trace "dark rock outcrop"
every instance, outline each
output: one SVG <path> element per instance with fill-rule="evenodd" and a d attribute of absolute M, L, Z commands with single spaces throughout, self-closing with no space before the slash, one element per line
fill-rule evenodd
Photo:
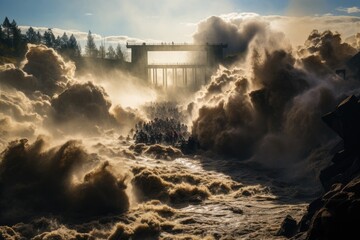
<path fill-rule="evenodd" d="M 360 171 L 359 155 L 360 151 L 360 106 L 359 99 L 353 95 L 344 100 L 344 101 L 337 106 L 336 110 L 328 114 L 323 117 L 324 122 L 338 134 L 343 140 L 343 148 L 338 151 L 334 156 L 332 160 L 333 164 L 320 172 L 320 179 L 325 191 L 329 191 L 331 187 L 334 183 L 339 183 L 346 184 L 358 175 Z"/>
<path fill-rule="evenodd" d="M 328 114 L 323 117 L 324 122 L 338 134 L 342 138 L 342 142 L 337 145 L 335 153 L 331 165 L 320 172 L 320 180 L 326 193 L 309 204 L 307 211 L 297 226 L 297 233 L 292 239 L 320 240 L 324 239 L 329 240 L 334 239 L 359 239 L 360 233 L 360 102 L 358 97 L 354 96 L 350 96 L 337 106 L 336 110 Z"/>
<path fill-rule="evenodd" d="M 277 233 L 278 236 L 284 236 L 289 238 L 290 237 L 294 236 L 297 231 L 297 223 L 295 219 L 294 219 L 289 215 L 287 215 L 285 219 L 284 219 L 278 232 Z"/>

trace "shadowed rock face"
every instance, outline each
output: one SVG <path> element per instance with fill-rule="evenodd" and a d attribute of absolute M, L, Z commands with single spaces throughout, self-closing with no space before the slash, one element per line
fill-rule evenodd
<path fill-rule="evenodd" d="M 336 152 L 332 160 L 332 164 L 321 172 L 320 177 L 321 182 L 326 192 L 323 196 L 315 200 L 308 206 L 308 210 L 298 225 L 299 234 L 292 239 L 307 239 L 311 240 L 320 239 L 355 239 L 354 236 L 358 236 L 360 217 L 360 153 L 359 149 L 360 141 L 360 107 L 359 98 L 353 95 L 347 98 L 337 106 L 336 110 L 324 116 L 323 119 L 327 125 L 335 131 L 342 139 L 341 143 L 334 149 Z"/>
<path fill-rule="evenodd" d="M 331 128 L 342 138 L 343 145 L 335 154 L 332 160 L 333 164 L 320 173 L 320 179 L 325 190 L 329 191 L 332 185 L 336 183 L 346 184 L 359 175 L 360 166 L 358 162 L 360 142 L 360 124 L 359 126 L 360 118 L 360 106 L 359 99 L 354 95 L 347 98 L 337 106 L 336 110 L 324 116 L 323 119 L 327 125 Z"/>

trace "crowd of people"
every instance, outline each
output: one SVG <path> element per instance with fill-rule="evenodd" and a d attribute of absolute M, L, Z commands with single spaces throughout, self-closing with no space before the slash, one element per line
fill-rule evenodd
<path fill-rule="evenodd" d="M 190 134 L 187 129 L 186 125 L 181 123 L 173 118 L 168 118 L 164 119 L 160 118 L 155 118 L 148 122 L 140 122 L 135 125 L 134 139 L 136 143 L 155 144 L 162 144 L 171 145 L 175 146 L 180 145 L 187 140 Z"/>
<path fill-rule="evenodd" d="M 176 104 L 172 102 L 162 102 L 160 103 L 150 103 L 143 107 L 143 109 L 147 115 L 148 118 L 153 120 L 146 122 L 139 122 L 135 125 L 135 129 L 133 131 L 133 136 L 135 143 L 156 144 L 163 144 L 175 146 L 180 146 L 186 142 L 191 134 L 188 131 L 187 126 L 180 121 L 184 118 L 182 114 Z"/>
<path fill-rule="evenodd" d="M 184 116 L 182 112 L 178 107 L 176 102 L 152 102 L 143 106 L 142 109 L 146 114 L 149 119 L 153 119 L 157 118 L 162 119 L 170 118 L 177 119 L 180 121 L 184 121 Z"/>

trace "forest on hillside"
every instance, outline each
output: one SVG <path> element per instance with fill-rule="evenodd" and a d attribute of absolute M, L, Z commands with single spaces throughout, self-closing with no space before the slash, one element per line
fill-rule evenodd
<path fill-rule="evenodd" d="M 101 43 L 99 47 L 96 45 L 94 37 L 89 29 L 85 47 L 83 53 L 79 42 L 73 34 L 69 36 L 65 31 L 62 36 L 55 36 L 51 28 L 48 28 L 43 34 L 31 27 L 23 34 L 15 20 L 10 21 L 6 16 L 0 27 L 0 62 L 16 62 L 16 59 L 22 58 L 27 50 L 27 44 L 42 44 L 54 49 L 65 58 L 72 59 L 84 57 L 110 59 L 124 61 L 124 56 L 120 43 L 115 48 L 110 44 L 106 50 L 105 44 Z"/>

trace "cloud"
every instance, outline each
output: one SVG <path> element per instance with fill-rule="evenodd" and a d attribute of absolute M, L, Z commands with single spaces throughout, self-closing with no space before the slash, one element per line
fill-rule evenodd
<path fill-rule="evenodd" d="M 241 13 L 235 12 L 231 12 L 229 13 L 216 16 L 227 22 L 231 22 L 235 25 L 239 25 L 243 21 L 251 19 L 261 19 L 275 30 L 283 32 L 293 45 L 294 46 L 303 44 L 306 40 L 306 36 L 314 29 L 321 31 L 329 30 L 339 32 L 344 39 L 355 35 L 360 23 L 360 17 L 352 16 L 336 16 L 327 14 L 319 16 L 320 15 L 308 16 L 292 16 L 270 15 L 262 16 L 256 13 L 250 12 Z M 124 45 L 128 42 L 162 42 L 167 39 L 162 39 L 160 35 L 155 39 L 153 38 L 141 38 L 124 35 L 115 35 L 105 36 L 92 32 L 94 38 L 99 46 L 101 40 L 105 39 L 109 45 L 113 45 L 120 44 Z M 88 32 L 72 29 L 52 28 L 53 33 L 60 36 L 65 32 L 69 35 L 73 34 L 83 47 L 86 43 Z M 211 16 L 196 22 L 191 22 L 183 21 L 178 24 L 179 28 L 185 28 L 189 33 L 181 37 L 189 39 L 184 41 L 191 41 L 191 32 L 195 32 L 197 27 L 207 20 L 211 18 Z M 35 31 L 38 31 L 43 34 L 49 27 L 33 27 Z M 20 26 L 22 33 L 26 32 L 30 26 Z M 358 7 L 353 7 L 348 9 L 351 11 L 360 11 Z M 178 30 L 177 35 L 181 34 L 182 30 L 177 28 Z M 169 28 L 165 30 L 170 36 Z"/>
<path fill-rule="evenodd" d="M 128 42 L 142 42 L 146 41 L 138 38 L 135 38 L 123 35 L 119 35 L 117 36 L 107 36 L 103 39 L 107 40 L 105 41 L 111 43 L 115 43 L 126 44 Z M 152 42 L 158 40 L 151 40 Z M 148 41 L 150 40 L 145 40 Z"/>
<path fill-rule="evenodd" d="M 312 30 L 316 29 L 322 32 L 323 31 L 329 30 L 340 33 L 343 38 L 345 39 L 356 34 L 358 30 L 358 24 L 360 24 L 360 17 L 350 16 L 333 16 L 329 15 L 317 16 L 292 17 L 284 16 L 274 16 L 264 16 L 263 18 L 268 21 L 275 30 L 282 31 L 290 41 L 293 46 L 301 45 L 305 42 L 308 35 Z"/>
<path fill-rule="evenodd" d="M 83 15 L 87 16 L 92 16 L 94 14 L 92 13 L 88 12 Z"/>
<path fill-rule="evenodd" d="M 355 6 L 354 7 L 344 8 L 345 7 L 340 7 L 335 10 L 339 11 L 346 12 L 349 14 L 360 13 L 360 8 Z"/>
<path fill-rule="evenodd" d="M 303 16 L 266 15 L 262 16 L 256 13 L 250 12 L 245 12 L 241 13 L 235 12 L 224 14 L 217 16 L 211 16 L 198 22 L 189 22 L 182 25 L 189 27 L 199 28 L 207 21 L 213 17 L 220 18 L 225 22 L 230 23 L 235 26 L 240 27 L 241 22 L 249 22 L 250 20 L 257 21 L 261 21 L 269 25 L 271 29 L 284 33 L 286 37 L 291 43 L 294 46 L 302 45 L 306 40 L 306 38 L 311 31 L 315 29 L 322 31 L 331 30 L 331 31 L 340 33 L 344 39 L 356 35 L 358 27 L 360 23 L 360 17 L 354 16 L 336 16 L 328 14 L 323 15 Z M 194 33 L 198 33 L 198 29 L 194 29 Z"/>

